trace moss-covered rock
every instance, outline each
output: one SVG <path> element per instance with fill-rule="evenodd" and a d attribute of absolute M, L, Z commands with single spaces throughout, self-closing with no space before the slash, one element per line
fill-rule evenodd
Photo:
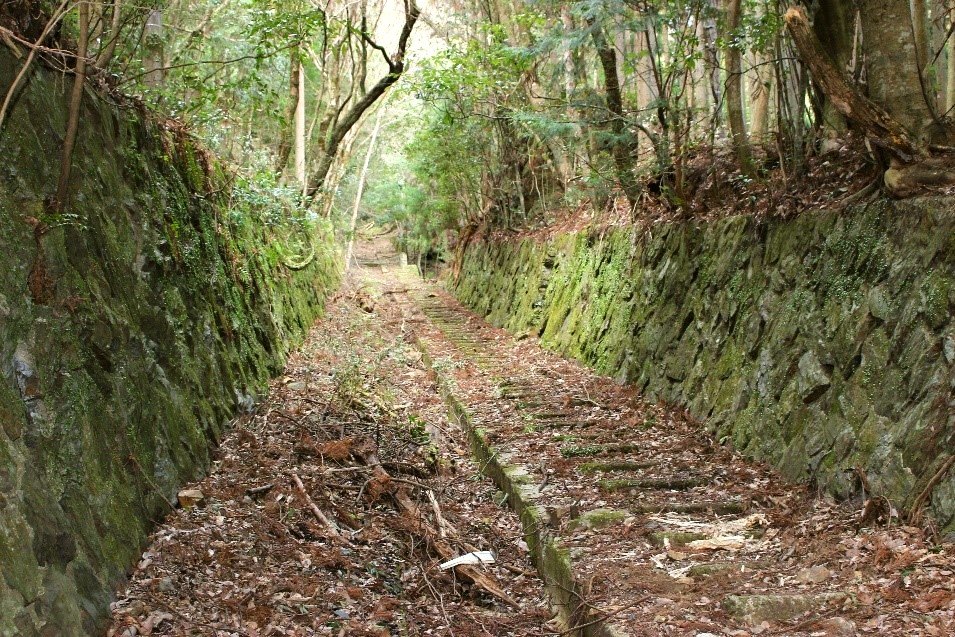
<path fill-rule="evenodd" d="M 509 330 L 539 335 L 544 346 L 571 356 L 620 381 L 631 383 L 650 399 L 665 399 L 685 406 L 717 436 L 751 456 L 773 462 L 790 478 L 813 481 L 843 497 L 855 489 L 854 467 L 866 469 L 871 484 L 903 512 L 955 448 L 955 320 L 955 208 L 951 199 L 930 198 L 901 202 L 884 201 L 844 211 L 810 211 L 792 220 L 757 220 L 741 216 L 708 223 L 684 222 L 655 228 L 652 234 L 626 228 L 587 230 L 540 240 L 500 241 L 473 240 L 464 252 L 453 290 L 462 301 Z M 935 489 L 931 507 L 944 526 L 955 531 L 955 476 L 948 476 Z M 600 451 L 568 446 L 566 455 L 592 455 Z"/>
<path fill-rule="evenodd" d="M 227 176 L 187 136 L 170 133 L 138 111 L 120 108 L 86 93 L 74 162 L 71 204 L 65 214 L 50 214 L 43 203 L 55 189 L 70 83 L 35 64 L 0 133 L 0 208 L 0 428 L 0 636 L 96 634 L 106 622 L 111 591 L 135 562 L 152 523 L 163 515 L 181 483 L 200 476 L 210 464 L 210 451 L 229 419 L 261 393 L 321 310 L 325 296 L 337 278 L 337 258 L 326 237 L 313 237 L 322 246 L 312 264 L 298 272 L 283 268 L 275 237 L 246 210 L 228 208 Z M 0 84 L 8 85 L 21 63 L 0 52 Z"/>

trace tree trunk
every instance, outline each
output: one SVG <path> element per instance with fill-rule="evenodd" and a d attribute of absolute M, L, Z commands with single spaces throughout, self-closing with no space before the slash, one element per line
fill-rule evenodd
<path fill-rule="evenodd" d="M 106 68 L 112 59 L 121 34 L 121 25 L 122 5 L 121 0 L 115 0 L 112 4 L 111 22 L 109 28 L 102 31 L 102 38 L 105 42 L 104 46 L 101 42 L 101 47 L 95 61 L 95 66 L 102 69 Z"/>
<path fill-rule="evenodd" d="M 53 205 L 54 209 L 61 211 L 67 207 L 69 199 L 69 186 L 73 154 L 78 131 L 79 121 L 82 108 L 82 99 L 85 86 L 87 59 L 86 60 L 89 38 L 89 3 L 84 0 L 80 0 L 78 7 L 79 35 L 74 80 L 73 84 L 67 125 L 61 157 L 61 165 L 57 189 Z"/>
<path fill-rule="evenodd" d="M 621 91 L 617 79 L 616 54 L 607 41 L 602 28 L 596 21 L 590 21 L 593 41 L 603 70 L 605 87 L 605 98 L 610 120 L 610 128 L 613 138 L 610 143 L 618 180 L 627 198 L 630 208 L 634 209 L 639 200 L 641 189 L 635 174 L 634 145 L 632 138 L 626 129 Z"/>
<path fill-rule="evenodd" d="M 312 196 L 321 189 L 338 152 L 339 147 L 345 137 L 368 109 L 399 79 L 405 68 L 405 57 L 409 39 L 420 12 L 414 1 L 410 0 L 406 7 L 404 24 L 400 34 L 396 53 L 390 58 L 386 56 L 389 72 L 382 78 L 364 95 L 359 99 L 337 123 L 330 132 L 319 163 L 307 189 L 308 194 Z"/>
<path fill-rule="evenodd" d="M 820 0 L 813 21 L 813 32 L 836 67 L 843 73 L 849 72 L 849 67 L 854 57 L 856 21 L 857 11 L 853 3 L 842 0 Z M 841 137 L 846 133 L 847 125 L 844 115 L 832 103 L 828 96 L 822 95 L 822 119 L 823 137 L 830 139 Z"/>
<path fill-rule="evenodd" d="M 163 15 L 161 10 L 153 9 L 148 13 L 144 36 L 145 43 L 143 60 L 145 73 L 143 79 L 145 84 L 156 87 L 162 85 L 164 77 L 162 34 L 163 30 Z"/>
<path fill-rule="evenodd" d="M 289 102 L 286 112 L 285 122 L 291 123 L 297 116 L 297 109 L 300 99 L 300 87 L 299 78 L 301 63 L 297 46 L 290 51 L 289 93 Z M 275 172 L 277 177 L 281 176 L 288 162 L 293 144 L 293 126 L 286 126 L 282 134 L 276 154 Z"/>
<path fill-rule="evenodd" d="M 741 52 L 739 46 L 734 42 L 741 17 L 741 0 L 727 0 L 726 6 L 727 38 L 730 42 L 726 49 L 727 78 L 726 91 L 727 112 L 735 154 L 740 167 L 744 174 L 751 174 L 752 166 L 750 151 L 746 133 L 742 89 Z"/>
<path fill-rule="evenodd" d="M 295 80 L 297 85 L 296 105 L 294 118 L 295 138 L 295 149 L 294 162 L 296 180 L 303 193 L 306 187 L 306 149 L 305 126 L 306 122 L 305 111 L 305 73 L 304 66 L 299 62 Z"/>
<path fill-rule="evenodd" d="M 576 68 L 573 49 L 568 42 L 562 56 L 565 98 L 567 102 L 567 116 L 573 123 L 573 127 L 564 161 L 561 162 L 561 180 L 566 191 L 581 161 L 578 155 L 581 149 L 581 134 L 579 122 L 580 116 L 575 104 L 577 88 L 576 81 Z M 573 33 L 575 29 L 574 19 L 569 5 L 561 4 L 561 20 L 565 33 Z"/>
<path fill-rule="evenodd" d="M 362 169 L 360 173 L 350 221 L 349 237 L 347 246 L 345 262 L 345 269 L 348 270 L 350 266 L 354 243 L 357 224 L 357 218 L 371 160 L 374 151 L 375 145 L 381 126 L 382 119 L 385 109 L 384 102 L 380 107 L 377 113 L 373 130 L 366 153 Z"/>
<path fill-rule="evenodd" d="M 924 101 L 925 96 L 919 83 L 910 24 L 906 29 L 890 23 L 903 17 L 901 8 L 903 4 L 907 13 L 907 2 L 887 1 L 883 4 L 865 0 L 870 6 L 861 7 L 870 91 L 879 102 L 864 97 L 824 52 L 811 30 L 805 12 L 797 6 L 786 12 L 785 21 L 802 57 L 823 91 L 847 118 L 864 130 L 872 141 L 889 152 L 890 165 L 885 174 L 885 184 L 895 196 L 910 196 L 919 192 L 924 186 L 938 187 L 955 183 L 955 155 L 951 152 L 955 143 L 955 131 L 938 121 L 926 126 L 932 115 Z M 884 46 L 877 46 L 879 35 Z M 894 69 L 889 66 L 893 61 L 898 64 Z M 908 89 L 908 100 L 903 98 Z M 908 32 L 908 40 L 902 32 Z"/>
<path fill-rule="evenodd" d="M 762 52 L 756 54 L 754 66 L 754 76 L 751 88 L 752 105 L 751 126 L 751 141 L 757 145 L 766 143 L 768 136 L 769 110 L 773 84 L 772 62 L 768 55 Z"/>
<path fill-rule="evenodd" d="M 949 0 L 949 34 L 947 45 L 947 52 L 948 56 L 947 61 L 945 105 L 945 114 L 950 117 L 955 111 L 955 27 L 955 0 Z"/>
<path fill-rule="evenodd" d="M 912 135 L 881 106 L 865 97 L 855 88 L 827 54 L 811 29 L 805 11 L 800 7 L 793 7 L 785 14 L 785 22 L 803 60 L 809 68 L 815 80 L 842 115 L 858 123 L 878 145 L 888 149 L 905 160 L 915 159 L 919 152 Z"/>
<path fill-rule="evenodd" d="M 693 113 L 694 122 L 691 130 L 695 132 L 703 132 L 706 128 L 708 115 L 711 111 L 710 101 L 713 97 L 710 85 L 708 68 L 706 64 L 696 63 L 692 70 L 692 96 L 691 106 Z M 697 21 L 696 26 L 696 37 L 699 44 L 702 60 L 706 59 L 707 53 L 705 31 L 702 21 Z"/>
<path fill-rule="evenodd" d="M 867 81 L 869 97 L 889 113 L 911 134 L 918 136 L 933 119 L 918 73 L 918 58 L 910 8 L 910 0 L 859 0 L 863 39 L 862 45 L 866 60 Z"/>
<path fill-rule="evenodd" d="M 720 115 L 723 98 L 720 64 L 717 46 L 717 28 L 715 18 L 708 17 L 703 21 L 702 32 L 702 42 L 704 49 L 703 61 L 708 73 L 710 95 L 712 99 L 712 107 L 709 125 L 710 129 L 714 135 L 720 123 Z M 708 3 L 715 12 L 715 0 L 708 0 Z"/>
<path fill-rule="evenodd" d="M 934 96 L 935 75 L 930 63 L 931 44 L 928 9 L 926 0 L 911 0 L 912 29 L 914 32 L 917 66 L 922 78 L 924 91 L 931 90 Z"/>

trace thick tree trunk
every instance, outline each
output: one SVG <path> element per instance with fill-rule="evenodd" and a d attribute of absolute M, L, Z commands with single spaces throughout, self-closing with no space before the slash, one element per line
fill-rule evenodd
<path fill-rule="evenodd" d="M 910 133 L 917 136 L 933 119 L 918 72 L 918 55 L 913 28 L 910 0 L 859 0 L 863 39 L 862 47 L 865 54 L 869 98 L 887 111 Z"/>
<path fill-rule="evenodd" d="M 849 74 L 854 52 L 857 10 L 852 2 L 841 0 L 820 0 L 813 21 L 813 32 L 834 64 L 842 72 Z M 847 127 L 845 117 L 824 94 L 822 103 L 823 135 L 827 138 L 841 137 L 846 131 Z"/>
<path fill-rule="evenodd" d="M 752 172 L 752 165 L 745 124 L 742 88 L 741 50 L 731 40 L 726 49 L 727 78 L 726 87 L 727 114 L 730 127 L 734 150 L 738 162 L 744 173 L 748 174 Z M 735 32 L 739 26 L 741 15 L 741 0 L 727 0 L 726 7 L 726 18 L 729 40 L 735 38 Z"/>
<path fill-rule="evenodd" d="M 925 102 L 926 95 L 918 78 L 911 24 L 903 28 L 891 23 L 904 18 L 902 6 L 908 14 L 908 1 L 887 0 L 883 3 L 864 0 L 862 23 L 870 92 L 875 99 L 871 100 L 863 96 L 826 54 L 810 28 L 805 12 L 797 6 L 786 12 L 785 21 L 802 58 L 809 67 L 817 83 L 839 111 L 866 132 L 869 138 L 890 153 L 890 166 L 885 175 L 885 186 L 896 196 L 912 196 L 926 186 L 936 187 L 955 183 L 955 155 L 952 151 L 955 135 L 950 127 L 931 120 L 932 114 Z"/>
<path fill-rule="evenodd" d="M 825 94 L 842 115 L 858 123 L 877 144 L 888 149 L 906 161 L 915 159 L 920 153 L 909 130 L 892 117 L 883 107 L 862 95 L 850 82 L 845 73 L 834 64 L 811 29 L 805 11 L 800 7 L 793 7 L 786 12 L 785 21 L 802 59 Z"/>

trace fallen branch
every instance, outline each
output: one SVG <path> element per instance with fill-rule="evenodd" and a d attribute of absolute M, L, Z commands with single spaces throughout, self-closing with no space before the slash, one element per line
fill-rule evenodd
<path fill-rule="evenodd" d="M 291 477 L 294 484 L 301 497 L 302 497 L 313 516 L 323 524 L 332 536 L 349 545 L 352 545 L 347 539 L 342 536 L 336 524 L 329 518 L 324 513 L 314 502 L 308 494 L 300 478 L 296 473 L 292 473 Z"/>
<path fill-rule="evenodd" d="M 449 531 L 453 535 L 457 535 L 456 531 L 451 525 L 447 523 L 442 514 L 436 497 L 433 491 L 429 489 L 426 492 L 433 511 L 440 536 L 442 538 L 446 537 L 446 536 Z"/>
<path fill-rule="evenodd" d="M 425 521 L 423 514 L 417 506 L 403 490 L 397 490 L 392 494 L 400 510 L 409 516 L 418 526 L 419 531 L 444 561 L 457 557 L 458 553 L 453 547 L 441 538 L 441 533 Z M 496 582 L 493 578 L 471 565 L 459 565 L 454 567 L 456 572 L 483 590 L 514 608 L 520 608 L 519 603 L 507 594 Z M 394 480 L 382 466 L 374 450 L 355 454 L 372 469 L 373 476 L 383 481 L 390 481 Z"/>

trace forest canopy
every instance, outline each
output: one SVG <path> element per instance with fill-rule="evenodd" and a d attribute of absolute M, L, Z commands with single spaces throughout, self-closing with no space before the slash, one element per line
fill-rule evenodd
<path fill-rule="evenodd" d="M 141 101 L 160 114 L 182 122 L 255 184 L 284 191 L 315 212 L 346 226 L 355 212 L 398 227 L 405 247 L 415 254 L 433 252 L 444 244 L 447 233 L 480 226 L 506 228 L 547 219 L 553 211 L 581 206 L 615 210 L 634 219 L 649 215 L 704 215 L 731 200 L 758 213 L 785 214 L 822 202 L 821 191 L 842 199 L 867 196 L 877 189 L 902 197 L 950 186 L 955 180 L 955 66 L 952 0 L 818 0 L 793 4 L 770 0 L 463 0 L 414 4 L 411 0 L 180 0 L 137 5 L 124 0 L 16 0 L 2 5 L 3 41 L 24 63 L 45 63 Z M 68 201 L 70 130 L 64 142 L 64 173 L 55 200 Z M 381 108 L 381 140 L 372 148 L 372 122 Z M 17 86 L 10 86 L 6 103 L 16 96 Z"/>

